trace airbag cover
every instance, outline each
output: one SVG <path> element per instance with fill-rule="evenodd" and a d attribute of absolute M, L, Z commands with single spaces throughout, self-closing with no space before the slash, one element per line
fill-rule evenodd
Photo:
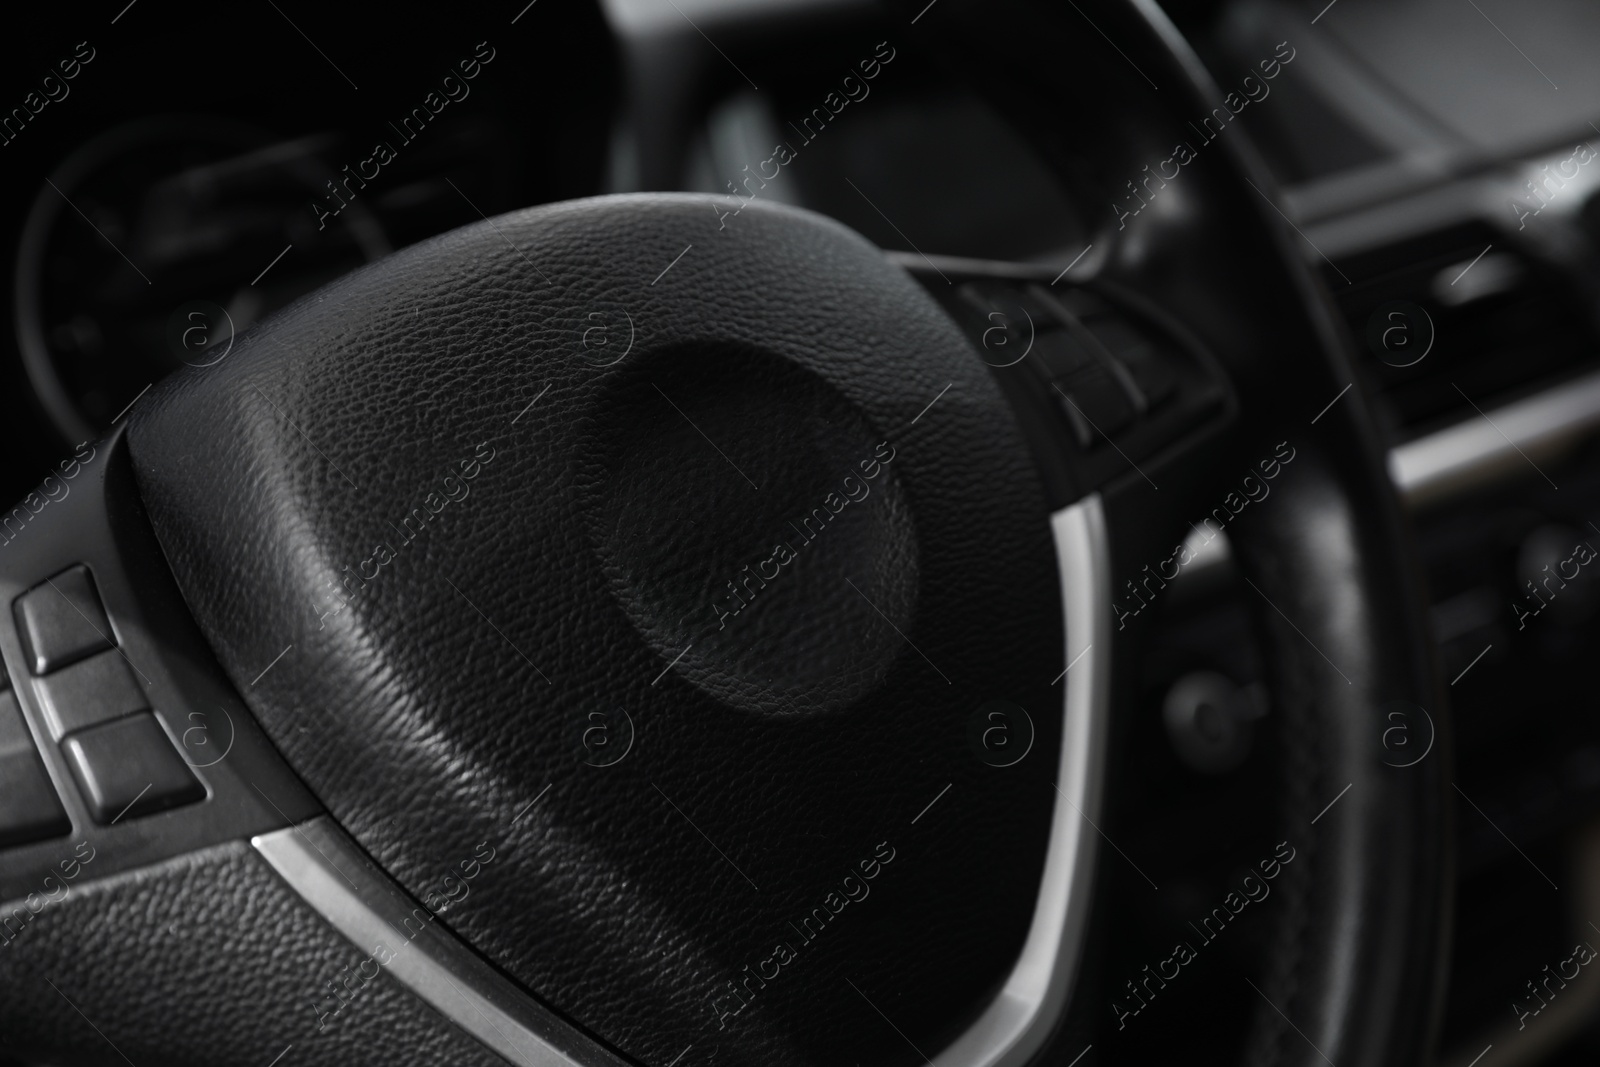
<path fill-rule="evenodd" d="M 223 362 L 168 379 L 136 407 L 129 440 L 152 523 L 198 621 L 248 705 L 306 783 L 354 838 L 438 917 L 536 995 L 639 1061 L 770 1063 L 916 1062 L 976 1009 L 1008 968 L 1029 922 L 1051 806 L 1064 642 L 1046 505 L 1010 409 L 962 334 L 913 281 L 852 231 L 814 214 L 757 204 L 728 219 L 711 198 L 633 195 L 523 210 L 424 242 L 327 286 L 247 334 Z M 1038 733 L 1028 757 L 1004 769 L 978 759 L 969 740 L 974 712 L 995 699 L 1024 710 Z"/>

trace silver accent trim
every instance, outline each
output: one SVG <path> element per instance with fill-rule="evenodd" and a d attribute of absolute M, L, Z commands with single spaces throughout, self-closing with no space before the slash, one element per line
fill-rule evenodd
<path fill-rule="evenodd" d="M 509 1062 L 524 1067 L 623 1067 L 623 1062 L 539 1004 L 433 921 L 431 915 L 382 873 L 328 817 L 321 816 L 308 822 L 251 838 L 254 847 L 294 891 L 355 946 L 376 960 L 381 945 L 394 955 L 380 967 L 448 1019 Z M 414 933 L 405 924 L 409 919 L 416 928 Z"/>
<path fill-rule="evenodd" d="M 1396 447 L 1389 454 L 1389 470 L 1395 484 L 1411 508 L 1422 508 L 1459 497 L 1486 484 L 1522 473 L 1538 478 L 1530 464 L 1559 458 L 1600 427 L 1600 373 L 1594 373 L 1495 409 L 1484 415 L 1475 414 L 1448 428 Z"/>
<path fill-rule="evenodd" d="M 1002 988 L 977 1020 L 932 1060 L 934 1067 L 1018 1067 L 1036 1054 L 1050 1036 L 1067 1005 L 1078 970 L 1095 865 L 1095 832 L 1090 824 L 1099 817 L 1109 704 L 1111 633 L 1111 570 L 1107 526 L 1100 496 L 1093 494 L 1051 516 L 1057 552 L 1067 639 L 1063 732 L 1052 830 L 1033 919 L 1022 950 Z"/>
<path fill-rule="evenodd" d="M 1067 638 L 1063 725 L 1051 834 L 1031 927 L 1005 984 L 976 1021 L 932 1060 L 934 1067 L 1018 1067 L 1039 1052 L 1065 1011 L 1079 965 L 1097 852 L 1091 822 L 1099 818 L 1109 702 L 1111 573 L 1107 527 L 1101 498 L 1095 493 L 1052 515 Z M 380 944 L 395 954 L 384 967 L 390 975 L 462 1029 L 512 1063 L 529 1067 L 620 1067 L 622 1062 L 532 999 L 430 919 L 410 934 L 404 921 L 426 911 L 416 904 L 325 815 L 308 822 L 251 838 L 252 844 L 294 891 L 358 948 L 376 954 Z"/>

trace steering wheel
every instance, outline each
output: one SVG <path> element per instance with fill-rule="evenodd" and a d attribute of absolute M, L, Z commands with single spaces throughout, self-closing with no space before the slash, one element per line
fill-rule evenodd
<path fill-rule="evenodd" d="M 1226 99 L 1154 3 L 937 0 L 903 9 L 907 32 L 963 69 L 1034 140 L 1085 205 L 1118 198 L 1070 266 L 888 256 L 837 222 L 765 200 L 643 193 L 534 207 L 427 240 L 339 280 L 240 337 L 227 355 L 164 380 L 134 405 L 124 426 L 61 467 L 0 554 L 0 586 L 17 624 L 0 630 L 13 699 L 7 751 L 40 816 L 7 855 L 0 977 L 8 1045 L 19 1054 L 187 1063 L 759 1063 L 1095 1064 L 1183 959 L 1102 996 L 1091 953 L 1116 824 L 1115 762 L 1138 685 L 1142 611 L 1186 565 L 1190 523 L 1225 524 L 1262 640 L 1286 756 L 1279 847 L 1254 874 L 1285 898 L 1246 1056 L 1256 1064 L 1416 1064 L 1431 1052 L 1449 913 L 1448 737 L 1404 523 L 1333 313 L 1242 130 L 1189 126 Z M 1432 709 L 1432 756 L 1399 768 L 1385 746 L 1394 703 Z"/>

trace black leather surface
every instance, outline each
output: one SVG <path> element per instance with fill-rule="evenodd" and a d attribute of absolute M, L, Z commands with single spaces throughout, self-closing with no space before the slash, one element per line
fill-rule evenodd
<path fill-rule="evenodd" d="M 1445 794 L 1451 779 L 1451 731 L 1422 620 L 1410 605 L 1424 602 L 1415 572 L 1399 563 L 1391 551 L 1409 539 L 1387 487 L 1358 479 L 1358 451 L 1322 452 L 1365 420 L 1355 411 L 1307 451 L 1280 511 L 1259 515 L 1238 530 L 1241 566 L 1277 606 L 1260 615 L 1270 673 L 1286 720 L 1284 832 L 1304 858 L 1284 887 L 1288 901 L 1269 977 L 1276 1007 L 1259 1012 L 1252 1063 L 1309 1065 L 1325 1055 L 1353 1063 L 1423 1063 L 1435 1036 L 1451 912 L 1452 808 Z M 1284 1013 L 1304 1032 L 1296 1035 Z"/>
<path fill-rule="evenodd" d="M 246 842 L 199 851 L 162 865 L 92 882 L 92 859 L 75 881 L 56 880 L 32 900 L 37 911 L 27 923 L 11 920 L 0 948 L 0 1054 L 54 1063 L 214 1067 L 219 1064 L 305 1064 L 384 1067 L 404 1063 L 489 1067 L 503 1062 L 418 1000 L 306 907 Z M 342 1011 L 329 1016 L 330 981 L 353 991 Z M 30 914 L 24 901 L 0 904 L 0 915 Z M 66 842 L 62 859 L 74 856 Z"/>
<path fill-rule="evenodd" d="M 629 196 L 523 211 L 430 241 L 336 283 L 251 333 L 221 366 L 168 380 L 139 404 L 129 439 L 152 522 L 198 620 L 250 707 L 333 816 L 417 897 L 486 841 L 498 854 L 443 920 L 551 1004 L 642 1061 L 666 1064 L 693 1044 L 697 1058 L 766 1063 L 913 1062 L 944 1040 L 1010 965 L 1030 916 L 1053 791 L 1063 641 L 1048 515 L 1009 410 L 971 347 L 920 288 L 859 237 L 817 216 L 754 204 L 722 226 L 720 200 Z M 969 716 L 995 697 L 1028 708 L 1038 732 L 1031 758 L 1005 771 L 982 764 L 968 745 Z M 726 582 L 764 558 L 819 506 L 834 511 L 745 610 L 722 621 Z M 622 710 L 635 731 L 627 758 L 602 768 L 583 744 L 594 713 L 610 714 L 614 745 L 623 743 Z M 346 608 L 330 589 L 349 565 L 367 578 Z M 432 507 L 410 541 L 399 529 L 416 506 Z M 819 907 L 831 920 L 810 938 L 798 928 Z M 724 999 L 737 981 L 751 999 L 735 1016 Z M 395 559 L 364 564 L 382 539 Z M 780 942 L 796 957 L 772 973 Z"/>

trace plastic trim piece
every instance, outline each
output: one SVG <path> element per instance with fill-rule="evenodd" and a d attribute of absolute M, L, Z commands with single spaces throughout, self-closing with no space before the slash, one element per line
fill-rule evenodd
<path fill-rule="evenodd" d="M 1039 1052 L 1058 1024 L 1069 1001 L 1079 964 L 1095 865 L 1093 821 L 1099 816 L 1109 703 L 1111 663 L 1111 570 L 1107 527 L 1100 495 L 1094 493 L 1052 515 L 1064 610 L 1067 641 L 1062 741 L 1051 835 L 1032 921 L 1021 953 L 995 999 L 964 1033 L 932 1059 L 933 1067 L 1018 1067 Z"/>
<path fill-rule="evenodd" d="M 932 1060 L 934 1067 L 1017 1067 L 1039 1052 L 1066 1010 L 1079 965 L 1095 863 L 1092 821 L 1098 817 L 1109 702 L 1111 569 L 1106 521 L 1100 495 L 1092 494 L 1052 515 L 1067 634 L 1063 732 L 1051 834 L 1032 922 L 1023 948 L 1002 988 L 974 1023 Z M 425 912 L 369 860 L 327 817 L 252 838 L 252 844 L 286 882 L 336 929 L 365 952 L 386 946 L 395 954 L 386 965 L 389 974 L 469 1034 L 512 1063 L 532 1067 L 620 1066 L 622 1061 L 546 1009 L 433 922 L 417 921 Z"/>
<path fill-rule="evenodd" d="M 322 816 L 301 824 L 251 838 L 252 845 L 296 893 L 351 942 L 382 965 L 389 975 L 485 1046 L 518 1067 L 623 1067 L 624 1062 L 534 1000 L 434 921 L 432 914 L 408 897 L 326 816 Z"/>

